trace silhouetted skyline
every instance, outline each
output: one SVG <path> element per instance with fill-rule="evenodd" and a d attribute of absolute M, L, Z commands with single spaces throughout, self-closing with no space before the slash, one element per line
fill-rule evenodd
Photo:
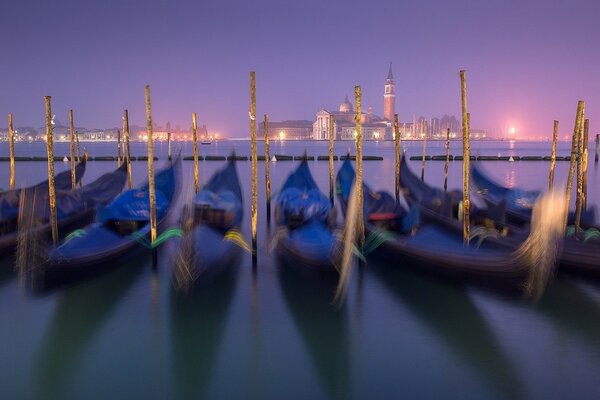
<path fill-rule="evenodd" d="M 74 108 L 76 125 L 91 127 L 119 127 L 123 108 L 129 108 L 132 124 L 144 125 L 144 84 L 151 84 L 154 121 L 189 127 L 193 110 L 210 131 L 233 137 L 248 137 L 249 70 L 257 71 L 257 115 L 267 113 L 272 121 L 303 119 L 314 120 L 319 108 L 336 108 L 347 94 L 353 101 L 353 85 L 362 85 L 364 110 L 371 105 L 377 114 L 383 114 L 382 92 L 391 60 L 396 84 L 396 110 L 402 121 L 412 121 L 413 116 L 460 115 L 459 69 L 467 69 L 468 103 L 473 125 L 495 134 L 513 125 L 519 134 L 550 137 L 553 119 L 559 119 L 561 138 L 572 132 L 577 99 L 585 100 L 592 133 L 596 133 L 595 117 L 599 115 L 600 85 L 597 74 L 600 57 L 595 41 L 600 35 L 597 20 L 600 4 L 590 1 L 424 1 L 409 5 L 391 0 L 368 2 L 342 1 L 252 1 L 230 0 L 210 2 L 175 1 L 107 0 L 97 2 L 25 0 L 5 3 L 0 31 L 3 65 L 0 74 L 0 127 L 6 127 L 6 114 L 12 111 L 16 126 L 42 126 L 45 94 L 53 96 L 53 111 L 60 120 L 67 120 L 67 109 Z"/>

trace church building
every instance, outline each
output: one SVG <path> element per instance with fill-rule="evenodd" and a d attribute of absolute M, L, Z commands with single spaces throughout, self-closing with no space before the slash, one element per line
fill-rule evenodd
<path fill-rule="evenodd" d="M 395 86 L 392 73 L 391 62 L 384 88 L 384 114 L 383 118 L 378 116 L 373 113 L 373 108 L 369 106 L 366 113 L 361 113 L 361 122 L 363 137 L 366 140 L 381 140 L 393 138 L 393 121 L 395 110 Z M 334 140 L 353 140 L 356 136 L 355 114 L 353 105 L 346 96 L 344 100 L 340 105 L 337 111 L 324 109 L 319 110 L 316 115 L 316 120 L 313 124 L 313 139 L 318 140 L 329 140 L 329 119 L 333 116 L 334 124 Z"/>

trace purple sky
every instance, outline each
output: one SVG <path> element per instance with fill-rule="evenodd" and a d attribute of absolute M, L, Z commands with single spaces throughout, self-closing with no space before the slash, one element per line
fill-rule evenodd
<path fill-rule="evenodd" d="M 43 126 L 43 95 L 53 95 L 53 111 L 62 122 L 67 122 L 67 108 L 74 108 L 76 125 L 90 127 L 119 126 L 123 108 L 129 108 L 132 123 L 144 125 L 144 84 L 151 84 L 154 121 L 189 127 L 193 110 L 212 132 L 241 137 L 248 136 L 249 70 L 257 72 L 258 116 L 268 112 L 271 120 L 312 119 L 321 107 L 336 108 L 346 95 L 352 96 L 354 84 L 362 85 L 364 107 L 372 105 L 376 114 L 383 114 L 383 86 L 389 64 L 392 60 L 397 92 L 396 111 L 404 122 L 421 115 L 429 117 L 460 113 L 459 69 L 466 69 L 472 125 L 495 133 L 512 123 L 522 135 L 551 136 L 552 120 L 559 119 L 561 137 L 572 132 L 577 99 L 584 99 L 593 134 L 597 131 L 595 120 L 600 114 L 600 46 L 600 1 L 529 1 L 525 0 L 415 1 L 411 5 L 397 0 L 368 1 L 286 0 L 211 0 L 191 1 L 159 0 L 21 0 L 4 2 L 0 30 L 2 65 L 0 72 L 0 126 L 6 126 L 6 113 L 13 112 L 16 126 Z"/>

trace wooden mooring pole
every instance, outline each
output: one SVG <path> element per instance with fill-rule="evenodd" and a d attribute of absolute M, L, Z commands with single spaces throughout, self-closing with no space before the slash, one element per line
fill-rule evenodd
<path fill-rule="evenodd" d="M 399 125 L 398 114 L 394 114 L 394 137 L 395 159 L 395 198 L 397 203 L 399 202 L 400 182 L 400 136 Z"/>
<path fill-rule="evenodd" d="M 76 187 L 76 178 L 75 157 L 75 148 L 74 150 L 75 142 L 75 134 L 74 123 L 73 110 L 69 109 L 69 122 L 70 144 L 70 161 L 71 177 L 72 191 L 75 191 Z"/>
<path fill-rule="evenodd" d="M 54 167 L 53 144 L 53 125 L 54 123 L 51 108 L 51 96 L 45 96 L 46 127 L 47 154 L 48 166 L 48 188 L 50 212 L 50 220 L 53 244 L 56 245 L 58 242 L 58 231 L 57 220 L 56 199 L 54 177 Z"/>
<path fill-rule="evenodd" d="M 333 208 L 334 204 L 334 159 L 333 155 L 335 134 L 334 129 L 334 125 L 335 121 L 332 113 L 329 113 L 328 133 L 329 145 L 329 192 L 330 202 Z"/>
<path fill-rule="evenodd" d="M 586 119 L 584 123 L 583 140 L 582 166 L 583 170 L 582 172 L 583 176 L 582 187 L 582 211 L 585 211 L 587 207 L 587 186 L 588 164 L 588 155 L 589 133 L 589 119 Z"/>
<path fill-rule="evenodd" d="M 585 106 L 585 102 L 580 100 L 578 103 L 574 128 L 573 133 L 569 169 L 566 190 L 565 196 L 566 196 L 566 207 L 564 227 L 565 225 L 565 232 L 568 223 L 568 219 L 573 180 L 578 152 L 578 140 L 580 131 L 581 131 Z"/>
<path fill-rule="evenodd" d="M 470 198 L 469 194 L 470 164 L 470 135 L 469 116 L 467 112 L 467 99 L 466 76 L 466 70 L 460 70 L 461 92 L 462 118 L 463 150 L 463 240 L 465 245 L 469 246 L 470 234 Z"/>
<path fill-rule="evenodd" d="M 553 188 L 554 177 L 554 173 L 556 162 L 556 154 L 558 134 L 558 129 L 559 121 L 555 120 L 554 119 L 553 136 L 552 142 L 551 159 L 549 175 L 549 190 L 550 192 Z"/>
<path fill-rule="evenodd" d="M 269 137 L 268 130 L 268 115 L 264 113 L 264 120 L 263 124 L 264 132 L 264 139 L 265 161 L 265 186 L 266 206 L 267 220 L 267 224 L 270 223 L 271 213 L 271 194 L 270 171 Z"/>
<path fill-rule="evenodd" d="M 355 118 L 356 140 L 356 180 L 357 212 L 357 244 L 360 251 L 362 252 L 364 245 L 365 238 L 363 214 L 363 192 L 362 188 L 363 184 L 363 171 L 362 148 L 362 128 L 361 119 L 362 115 L 361 106 L 362 98 L 361 87 L 357 85 L 355 88 Z"/>
<path fill-rule="evenodd" d="M 251 148 L 251 224 L 252 246 L 252 262 L 253 268 L 257 268 L 257 229 L 258 213 L 257 206 L 258 190 L 257 183 L 258 179 L 257 166 L 256 131 L 256 77 L 254 71 L 250 71 L 250 114 L 249 112 L 250 122 Z"/>
<path fill-rule="evenodd" d="M 153 124 L 151 110 L 150 85 L 145 85 L 145 96 L 146 114 L 147 126 L 148 142 L 147 146 L 148 152 L 148 175 L 149 191 L 150 213 L 150 241 L 153 246 L 157 238 L 157 227 L 156 204 L 156 198 L 154 174 L 153 128 Z M 153 261 L 153 266 L 156 267 L 156 251 L 153 247 L 152 255 Z"/>
<path fill-rule="evenodd" d="M 192 114 L 192 127 L 193 147 L 194 169 L 194 183 L 195 193 L 198 193 L 199 189 L 199 169 L 198 158 L 199 158 L 198 154 L 197 133 L 197 115 L 194 111 Z"/>
<path fill-rule="evenodd" d="M 172 134 L 171 132 L 167 132 L 168 151 L 168 161 L 172 161 Z"/>
<path fill-rule="evenodd" d="M 425 162 L 426 156 L 427 136 L 427 120 L 424 120 L 423 131 L 423 137 L 422 150 L 421 171 L 421 181 L 424 181 Z"/>
<path fill-rule="evenodd" d="M 445 149 L 446 153 L 444 171 L 444 191 L 447 191 L 448 171 L 449 171 L 450 149 L 450 128 L 447 128 L 446 134 Z"/>
<path fill-rule="evenodd" d="M 128 114 L 128 110 L 125 108 L 123 118 L 123 130 L 125 145 L 125 156 L 127 165 L 128 189 L 132 189 L 132 174 L 131 167 L 130 144 L 129 125 Z"/>
<path fill-rule="evenodd" d="M 15 188 L 15 164 L 14 141 L 14 134 L 12 113 L 8 113 L 8 123 L 9 145 L 9 159 L 10 163 L 9 189 L 12 190 Z"/>

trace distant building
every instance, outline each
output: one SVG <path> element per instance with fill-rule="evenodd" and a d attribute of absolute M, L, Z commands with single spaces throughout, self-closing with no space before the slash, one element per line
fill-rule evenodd
<path fill-rule="evenodd" d="M 384 86 L 384 118 L 374 115 L 372 107 L 368 107 L 366 113 L 361 112 L 361 127 L 364 140 L 381 140 L 393 138 L 393 123 L 395 111 L 395 84 L 393 78 L 391 62 L 388 73 Z M 337 111 L 322 109 L 317 112 L 315 121 L 313 124 L 313 139 L 318 140 L 329 140 L 329 120 L 333 116 L 334 124 L 334 140 L 353 140 L 356 136 L 356 128 L 354 108 L 347 95 L 344 100 L 340 105 Z"/>
<path fill-rule="evenodd" d="M 345 100 L 340 105 L 338 111 L 330 111 L 322 108 L 316 115 L 316 120 L 313 124 L 313 138 L 316 140 L 329 140 L 329 120 L 333 115 L 334 127 L 334 140 L 353 140 L 356 136 L 356 128 L 354 108 L 346 96 Z M 382 140 L 387 138 L 391 138 L 391 122 L 384 119 L 373 114 L 372 107 L 368 107 L 367 113 L 361 113 L 361 127 L 364 140 Z"/>
<path fill-rule="evenodd" d="M 268 126 L 269 137 L 274 139 L 285 140 L 308 140 L 313 139 L 313 125 L 311 121 L 305 120 L 285 120 L 287 121 L 275 122 L 269 121 Z M 259 123 L 259 134 L 261 138 L 264 137 L 264 123 Z"/>
<path fill-rule="evenodd" d="M 395 84 L 393 78 L 392 69 L 392 65 L 390 61 L 390 65 L 387 78 L 384 87 L 384 108 L 383 119 L 384 119 L 393 123 L 395 111 Z"/>

